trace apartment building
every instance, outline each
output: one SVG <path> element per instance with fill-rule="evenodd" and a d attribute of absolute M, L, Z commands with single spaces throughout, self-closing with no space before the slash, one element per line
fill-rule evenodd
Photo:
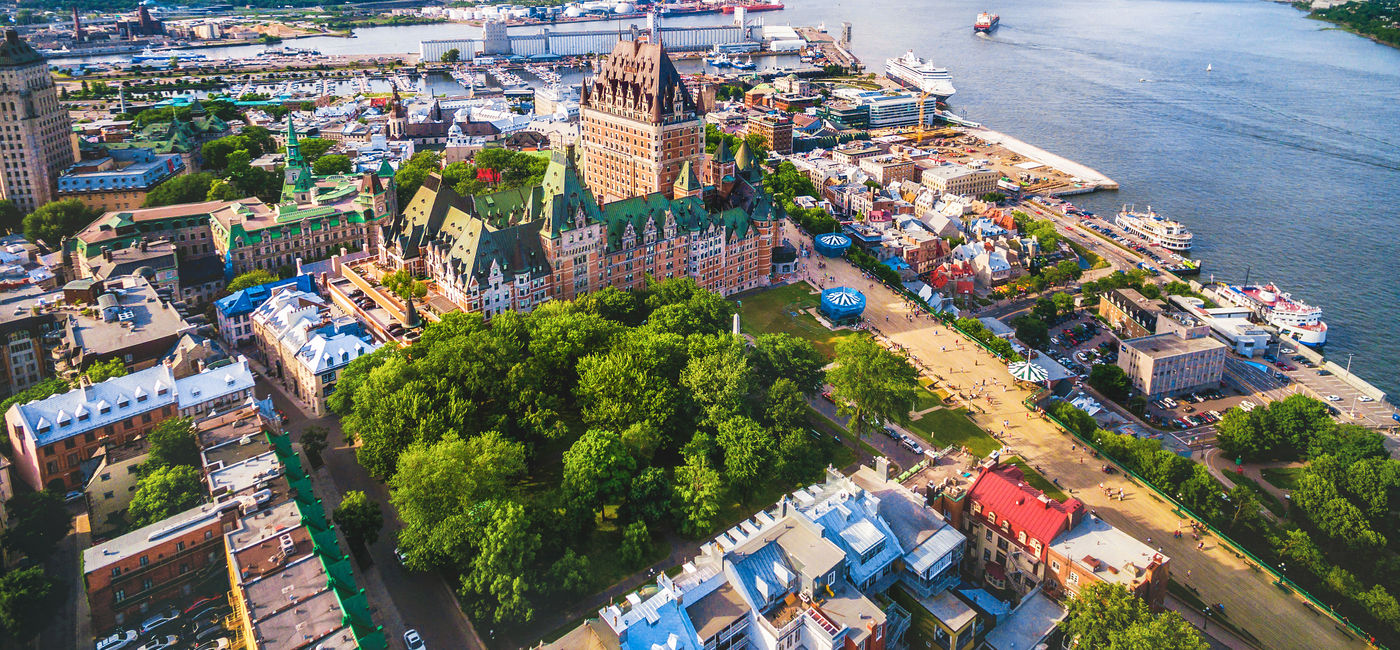
<path fill-rule="evenodd" d="M 133 274 L 100 281 L 92 278 L 71 281 L 63 287 L 65 305 L 48 307 L 63 312 L 65 320 L 61 343 L 55 353 L 55 367 L 60 372 L 86 368 L 94 364 L 118 358 L 130 370 L 140 370 L 156 364 L 178 341 L 181 336 L 195 329 L 171 303 L 170 294 L 159 290 L 143 275 Z"/>
<path fill-rule="evenodd" d="M 149 458 L 149 439 L 143 436 L 121 444 L 108 444 L 98 450 L 92 459 L 97 463 L 85 488 L 90 529 L 95 538 L 101 539 L 122 526 L 121 514 L 129 505 L 137 487 L 139 467 Z"/>
<path fill-rule="evenodd" d="M 944 163 L 922 169 L 921 183 L 939 195 L 950 194 L 969 196 L 977 196 L 996 191 L 1000 173 L 991 169 L 977 169 L 954 163 Z"/>
<path fill-rule="evenodd" d="M 200 505 L 166 519 L 89 548 L 83 551 L 84 584 L 92 619 L 92 627 L 99 637 L 117 627 L 138 623 L 153 612 L 156 604 L 171 600 L 188 600 L 196 582 L 208 577 L 208 568 L 219 566 L 223 560 L 223 534 L 236 523 L 240 504 L 234 500 Z"/>
<path fill-rule="evenodd" d="M 1123 338 L 1129 339 L 1147 336 L 1157 332 L 1157 319 L 1165 311 L 1159 302 L 1148 299 L 1133 288 L 1110 290 L 1100 296 L 1098 313 L 1112 327 L 1120 332 Z"/>
<path fill-rule="evenodd" d="M 913 179 L 916 173 L 916 165 L 912 159 L 894 155 L 883 155 L 866 157 L 859 160 L 859 168 L 873 180 L 883 186 L 887 186 L 893 183 Z"/>
<path fill-rule="evenodd" d="M 901 646 L 912 617 L 900 604 L 879 605 L 871 598 L 898 583 L 922 600 L 941 594 L 957 581 L 957 569 L 966 540 L 911 492 L 888 479 L 883 469 L 863 468 L 850 478 L 829 469 L 825 481 L 785 496 L 772 508 L 761 512 L 702 545 L 698 556 L 683 565 L 680 574 L 658 576 L 655 591 L 645 598 L 635 593 L 598 611 L 598 616 L 547 648 L 612 647 L 624 650 L 728 648 L 842 650 L 879 650 Z M 953 648 L 968 648 L 973 635 L 967 635 Z M 973 624 L 970 619 L 958 623 L 963 633 Z"/>
<path fill-rule="evenodd" d="M 1158 334 L 1120 341 L 1118 364 L 1132 381 L 1134 389 L 1150 399 L 1220 386 L 1229 346 L 1209 336 L 1209 327 L 1202 325 L 1174 328 L 1169 324 L 1178 322 L 1164 315 L 1158 318 Z"/>
<path fill-rule="evenodd" d="M 315 282 L 311 275 L 304 274 L 240 290 L 215 301 L 217 323 L 219 332 L 224 341 L 236 348 L 253 340 L 251 317 L 253 311 L 270 297 L 273 289 L 294 284 L 297 290 L 305 292 L 315 292 Z"/>
<path fill-rule="evenodd" d="M 144 435 L 164 420 L 187 413 L 208 413 L 210 405 L 221 404 L 227 407 L 252 397 L 253 377 L 243 363 L 211 368 L 197 375 L 176 380 L 170 367 L 162 364 L 96 384 L 83 383 L 79 388 L 30 403 L 12 405 L 5 414 L 6 431 L 10 439 L 15 473 L 33 489 L 51 489 L 61 492 L 83 488 L 89 479 L 85 465 L 104 447 L 122 445 Z"/>
<path fill-rule="evenodd" d="M 100 158 L 80 161 L 67 168 L 57 180 L 59 199 L 74 198 L 91 208 L 104 211 L 137 209 L 142 206 L 148 193 L 163 182 L 188 170 L 183 159 L 177 154 L 157 154 L 148 149 L 132 148 L 128 149 L 113 149 Z"/>
<path fill-rule="evenodd" d="M 75 154 L 68 113 L 59 103 L 57 88 L 43 56 L 20 38 L 17 30 L 5 29 L 4 40 L 0 44 L 0 199 L 12 200 L 22 213 L 27 213 L 54 199 L 60 173 L 74 162 Z"/>
<path fill-rule="evenodd" d="M 273 289 L 271 297 L 254 311 L 250 318 L 257 349 L 268 368 L 271 377 L 280 379 L 297 398 L 307 403 L 317 416 L 326 413 L 325 399 L 333 392 L 341 369 L 360 356 L 371 353 L 379 347 L 352 318 L 332 319 L 328 303 L 320 297 L 289 285 Z"/>
<path fill-rule="evenodd" d="M 768 144 L 768 148 L 775 153 L 786 155 L 793 153 L 793 121 L 790 115 L 766 113 L 750 116 L 746 123 L 746 134 L 751 135 L 756 134 L 762 136 Z"/>

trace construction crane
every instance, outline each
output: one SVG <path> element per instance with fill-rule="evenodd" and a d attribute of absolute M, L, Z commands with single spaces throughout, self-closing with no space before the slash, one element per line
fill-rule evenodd
<path fill-rule="evenodd" d="M 917 100 L 918 112 L 918 121 L 915 131 L 915 147 L 921 147 L 924 140 L 928 135 L 926 128 L 927 123 L 925 115 L 925 105 L 927 97 L 932 93 L 926 91 L 921 93 Z"/>

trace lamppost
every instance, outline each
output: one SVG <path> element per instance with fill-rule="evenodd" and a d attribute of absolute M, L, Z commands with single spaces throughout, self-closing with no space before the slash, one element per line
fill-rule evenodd
<path fill-rule="evenodd" d="M 1203 620 L 1202 631 L 1205 632 L 1208 628 L 1208 622 L 1212 616 L 1212 612 L 1209 606 L 1203 608 L 1202 612 L 1203 614 Z"/>

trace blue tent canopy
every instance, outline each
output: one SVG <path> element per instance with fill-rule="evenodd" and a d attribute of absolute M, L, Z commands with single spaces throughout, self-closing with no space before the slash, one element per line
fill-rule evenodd
<path fill-rule="evenodd" d="M 838 287 L 824 290 L 821 295 L 820 309 L 824 315 L 833 320 L 840 321 L 858 317 L 862 314 L 866 304 L 866 297 L 859 291 L 849 287 Z"/>
<path fill-rule="evenodd" d="M 850 237 L 846 235 L 838 233 L 827 233 L 816 237 L 814 241 L 814 248 L 820 254 L 826 257 L 841 257 L 851 245 L 852 241 Z"/>

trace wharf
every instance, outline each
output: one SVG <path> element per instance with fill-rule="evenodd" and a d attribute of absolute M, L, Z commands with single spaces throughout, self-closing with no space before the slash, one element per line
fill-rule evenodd
<path fill-rule="evenodd" d="M 978 138 L 990 144 L 995 144 L 1015 153 L 1041 163 L 1079 179 L 1081 183 L 1080 187 L 1069 188 L 1054 194 L 1075 194 L 1103 190 L 1116 190 L 1120 188 L 1117 182 L 1098 171 L 1085 165 L 1049 152 L 1005 134 L 982 127 L 965 129 L 965 133 Z"/>

